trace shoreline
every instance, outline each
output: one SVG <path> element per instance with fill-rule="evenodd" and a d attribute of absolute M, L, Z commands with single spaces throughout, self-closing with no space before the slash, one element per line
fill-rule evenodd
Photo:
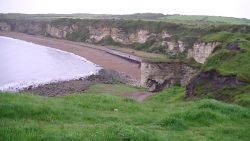
<path fill-rule="evenodd" d="M 98 71 L 98 73 L 77 79 L 62 81 L 53 82 L 44 84 L 39 84 L 41 85 L 35 86 L 31 85 L 22 89 L 17 92 L 20 93 L 30 93 L 42 96 L 47 96 L 51 97 L 58 96 L 64 96 L 69 95 L 75 93 L 83 93 L 92 85 L 97 83 L 108 84 L 127 84 L 131 86 L 140 86 L 140 82 L 138 81 L 133 79 L 125 74 L 120 73 L 116 71 L 112 70 L 110 70 L 102 69 Z"/>
<path fill-rule="evenodd" d="M 0 36 L 3 36 L 21 40 L 53 48 L 72 53 L 82 57 L 102 67 L 102 68 L 110 70 L 111 69 L 116 71 L 120 73 L 123 73 L 127 75 L 133 79 L 140 81 L 140 64 L 137 63 L 127 59 L 105 51 L 106 50 L 92 48 L 87 46 L 81 45 L 77 42 L 70 41 L 66 40 L 51 38 L 35 35 L 30 35 L 22 33 L 12 32 L 0 32 Z M 96 45 L 92 45 L 90 46 L 94 46 Z"/>

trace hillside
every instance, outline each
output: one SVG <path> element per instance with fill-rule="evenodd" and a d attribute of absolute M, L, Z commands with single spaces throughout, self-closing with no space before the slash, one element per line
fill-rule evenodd
<path fill-rule="evenodd" d="M 6 14 L 0 14 L 0 19 L 16 19 L 22 20 L 26 19 L 41 20 L 52 20 L 60 18 L 70 18 L 77 19 L 75 18 L 84 19 L 116 19 L 137 20 L 143 20 L 162 21 L 191 24 L 241 24 L 250 25 L 250 20 L 245 18 L 224 17 L 220 16 L 216 16 L 196 15 L 182 15 L 176 14 L 170 15 L 166 15 L 159 13 L 139 13 L 123 15 L 119 15 L 99 14 L 82 13 L 68 14 L 30 14 L 12 13 L 8 13 Z"/>
<path fill-rule="evenodd" d="M 177 15 L 169 15 L 162 17 L 159 18 L 159 20 L 171 22 L 188 23 L 190 24 L 190 22 L 194 24 L 237 24 L 246 25 L 250 25 L 250 20 L 245 18 L 238 18 L 230 17 L 214 16 L 196 15 L 181 15 L 175 14 Z"/>
<path fill-rule="evenodd" d="M 250 29 L 250 23 L 248 19 L 240 19 L 227 17 L 199 16 L 167 15 L 149 13 L 143 14 L 130 15 L 60 14 L 35 14 L 31 15 L 21 14 L 0 14 L 0 30 L 2 34 L 12 32 L 19 32 L 40 37 L 40 39 L 53 38 L 62 41 L 69 40 L 76 44 L 93 48 L 104 48 L 112 51 L 116 51 L 140 58 L 139 60 L 141 84 L 144 88 L 134 87 L 119 83 L 111 84 L 95 84 L 82 93 L 66 94 L 66 96 L 50 97 L 40 96 L 28 93 L 15 94 L 5 93 L 0 93 L 0 140 L 18 140 L 22 141 L 43 140 L 69 140 L 76 141 L 80 140 L 97 141 L 152 141 L 175 140 L 204 140 L 247 141 L 250 137 Z M 149 93 L 148 90 L 154 93 L 143 102 L 134 101 L 133 96 L 139 93 Z"/>
<path fill-rule="evenodd" d="M 184 88 L 180 87 L 174 87 L 157 94 L 142 103 L 138 103 L 127 98 L 114 96 L 111 94 L 119 95 L 125 88 L 134 91 L 142 91 L 135 88 L 126 86 L 112 85 L 102 85 L 94 85 L 87 93 L 76 94 L 63 97 L 44 97 L 27 94 L 13 95 L 15 94 L 0 94 L 0 140 L 17 140 L 22 141 L 45 140 L 62 141 L 60 140 L 109 141 L 126 140 L 147 141 L 180 140 L 184 141 L 189 140 L 197 140 L 246 141 L 250 138 L 249 133 L 250 112 L 249 108 L 244 108 L 239 106 L 224 103 L 214 100 L 208 99 L 196 101 L 184 101 Z"/>
<path fill-rule="evenodd" d="M 210 97 L 220 100 L 231 102 L 235 102 L 238 96 L 250 93 L 249 85 L 250 79 L 249 63 L 250 31 L 250 26 L 246 25 L 220 24 L 201 24 L 194 26 L 189 24 L 158 21 L 130 20 L 115 19 L 77 19 L 61 18 L 56 20 L 46 21 L 5 19 L 0 19 L 0 24 L 1 30 L 8 31 L 12 31 L 25 33 L 33 35 L 39 35 L 56 38 L 105 46 L 111 49 L 123 52 L 141 57 L 143 61 L 156 62 L 162 62 L 165 68 L 177 67 L 182 69 L 177 74 L 166 76 L 160 78 L 156 75 L 165 74 L 167 75 L 172 73 L 163 73 L 169 69 L 161 70 L 158 72 L 151 70 L 145 72 L 143 85 L 150 88 L 154 92 L 170 86 L 177 85 L 185 86 L 191 77 L 187 75 L 198 71 L 191 71 L 190 66 L 196 69 L 200 70 L 199 82 L 194 78 L 192 83 L 188 84 L 187 98 Z M 221 81 L 219 86 L 217 82 L 218 77 L 231 83 L 225 84 Z M 208 75 L 213 75 L 214 77 L 204 78 Z M 186 64 L 181 66 L 180 62 Z M 208 81 L 212 84 L 207 85 Z M 219 87 L 214 90 L 215 86 Z M 157 66 L 149 68 L 157 68 Z"/>

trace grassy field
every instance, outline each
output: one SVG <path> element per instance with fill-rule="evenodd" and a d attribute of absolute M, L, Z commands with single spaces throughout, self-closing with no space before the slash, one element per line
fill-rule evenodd
<path fill-rule="evenodd" d="M 172 22 L 183 23 L 185 22 L 190 23 L 220 24 L 243 24 L 250 25 L 250 21 L 249 19 L 241 18 L 228 17 L 218 16 L 196 15 L 180 15 L 176 14 L 172 15 L 165 15 L 158 13 L 139 13 L 124 15 L 118 15 L 98 14 L 79 13 L 73 14 L 30 14 L 12 13 L 4 14 L 0 13 L 0 18 L 5 19 L 18 19 L 22 20 L 26 19 L 41 20 L 52 20 L 62 18 L 67 18 L 78 19 L 76 18 L 83 19 L 119 19 L 136 20 L 141 19 L 139 20 L 156 21 L 163 21 Z"/>
<path fill-rule="evenodd" d="M 171 22 L 195 22 L 199 23 L 216 24 L 243 24 L 250 25 L 250 21 L 249 19 L 241 18 L 243 19 L 239 18 L 229 17 L 215 16 L 197 15 L 169 15 L 159 18 L 159 20 Z"/>
<path fill-rule="evenodd" d="M 63 97 L 44 97 L 28 94 L 0 94 L 0 141 L 32 141 L 36 140 L 45 141 L 76 141 L 80 140 L 87 141 L 157 141 L 180 140 L 184 141 L 193 140 L 207 141 L 205 140 L 246 141 L 250 139 L 250 109 L 235 105 L 224 103 L 210 99 L 206 99 L 197 101 L 184 101 L 184 88 L 180 87 L 173 87 L 149 98 L 147 101 L 141 103 L 135 102 L 126 98 L 113 95 L 122 95 L 125 91 L 132 92 L 143 91 L 143 89 L 121 85 L 107 85 L 100 84 L 92 86 L 86 94 L 76 94 Z"/>

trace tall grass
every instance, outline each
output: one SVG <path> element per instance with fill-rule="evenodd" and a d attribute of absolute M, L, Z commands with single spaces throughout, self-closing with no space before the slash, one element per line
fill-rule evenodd
<path fill-rule="evenodd" d="M 184 89 L 181 87 L 173 87 L 149 98 L 148 100 L 142 103 L 135 102 L 122 97 L 113 96 L 108 94 L 108 89 L 103 95 L 100 91 L 96 94 L 92 93 L 78 94 L 62 97 L 44 97 L 28 94 L 0 94 L 0 140 L 7 141 L 17 140 L 21 141 L 46 140 L 60 141 L 64 140 L 71 141 L 76 141 L 80 140 L 87 141 L 153 141 L 176 140 L 248 140 L 250 137 L 249 130 L 250 132 L 250 109 L 231 104 L 227 104 L 214 100 L 205 99 L 204 100 L 184 102 Z M 114 86 L 113 89 L 124 89 L 120 86 Z M 131 88 L 134 92 L 137 88 Z M 114 94 L 113 90 L 110 94 Z"/>

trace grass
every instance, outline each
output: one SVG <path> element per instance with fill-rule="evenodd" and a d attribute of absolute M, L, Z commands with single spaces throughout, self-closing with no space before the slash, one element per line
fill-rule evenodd
<path fill-rule="evenodd" d="M 126 85 L 122 84 L 112 84 L 114 85 L 106 84 L 94 84 L 96 85 L 91 85 L 89 89 L 88 88 L 87 93 L 91 93 L 104 95 L 104 94 L 108 95 L 121 96 L 126 96 L 130 95 L 134 93 L 142 92 L 146 92 L 146 89 L 142 88 L 139 88 Z"/>
<path fill-rule="evenodd" d="M 247 82 L 250 82 L 250 39 L 250 34 L 237 33 L 221 32 L 220 33 L 212 34 L 204 36 L 202 40 L 206 42 L 209 42 L 218 41 L 223 43 L 221 48 L 214 53 L 208 60 L 203 67 L 203 70 L 206 71 L 212 70 L 216 70 L 222 74 L 225 75 L 235 75 L 240 79 Z M 226 48 L 231 44 L 229 43 L 235 43 L 239 45 L 240 49 L 240 51 L 231 51 Z"/>
<path fill-rule="evenodd" d="M 212 82 L 204 81 L 201 83 L 197 84 L 193 94 L 194 98 L 212 98 L 225 101 L 226 102 L 233 102 L 246 107 L 249 107 L 249 100 L 250 84 L 249 86 L 250 78 L 250 38 L 250 34 L 241 33 L 237 32 L 238 33 L 224 32 L 217 32 L 219 33 L 210 34 L 202 37 L 202 42 L 218 42 L 222 43 L 220 47 L 218 47 L 205 63 L 205 64 L 200 67 L 203 72 L 211 71 L 215 71 L 225 76 L 234 76 L 238 79 L 246 83 L 246 84 L 237 87 L 231 86 L 224 86 L 216 90 L 215 89 L 212 84 Z M 236 50 L 230 50 L 230 46 L 233 46 L 237 48 Z"/>
<path fill-rule="evenodd" d="M 243 24 L 250 25 L 250 20 L 248 19 L 244 19 L 229 17 L 214 16 L 198 15 L 170 15 L 168 16 L 167 16 L 159 18 L 159 20 L 167 21 L 180 22 L 191 22 L 196 23 L 219 24 Z"/>
<path fill-rule="evenodd" d="M 120 95 L 122 90 L 126 91 L 127 88 L 129 92 L 141 91 L 141 89 L 119 85 L 103 85 L 99 84 L 94 86 L 85 94 L 78 94 L 62 97 L 44 97 L 28 94 L 8 94 L 4 93 L 0 95 L 0 140 L 7 141 L 16 140 L 23 141 L 36 140 L 47 141 L 51 140 L 55 141 L 60 140 L 75 141 L 79 140 L 88 141 L 155 141 L 178 140 L 221 140 L 232 141 L 236 140 L 243 141 L 249 140 L 250 136 L 250 109 L 231 104 L 224 103 L 214 100 L 208 99 L 184 102 L 184 88 L 180 87 L 173 87 L 149 98 L 146 102 L 140 103 L 126 100 L 126 98 L 113 96 L 113 95 Z M 113 110 L 118 108 L 118 112 Z"/>
<path fill-rule="evenodd" d="M 181 23 L 188 22 L 193 22 L 208 23 L 215 24 L 215 23 L 219 24 L 223 23 L 234 24 L 250 24 L 250 19 L 240 18 L 227 17 L 217 16 L 195 15 L 176 15 L 178 14 L 172 15 L 166 15 L 154 13 L 138 13 L 126 15 L 117 15 L 97 14 L 89 14 L 85 13 L 73 14 L 31 14 L 11 13 L 4 14 L 0 13 L 0 18 L 7 19 L 25 19 L 46 20 L 52 20 L 62 18 L 66 18 L 77 19 L 75 18 L 84 19 L 123 19 L 136 20 L 140 19 L 141 20 L 154 21 L 156 20 L 172 22 L 183 22 Z"/>

